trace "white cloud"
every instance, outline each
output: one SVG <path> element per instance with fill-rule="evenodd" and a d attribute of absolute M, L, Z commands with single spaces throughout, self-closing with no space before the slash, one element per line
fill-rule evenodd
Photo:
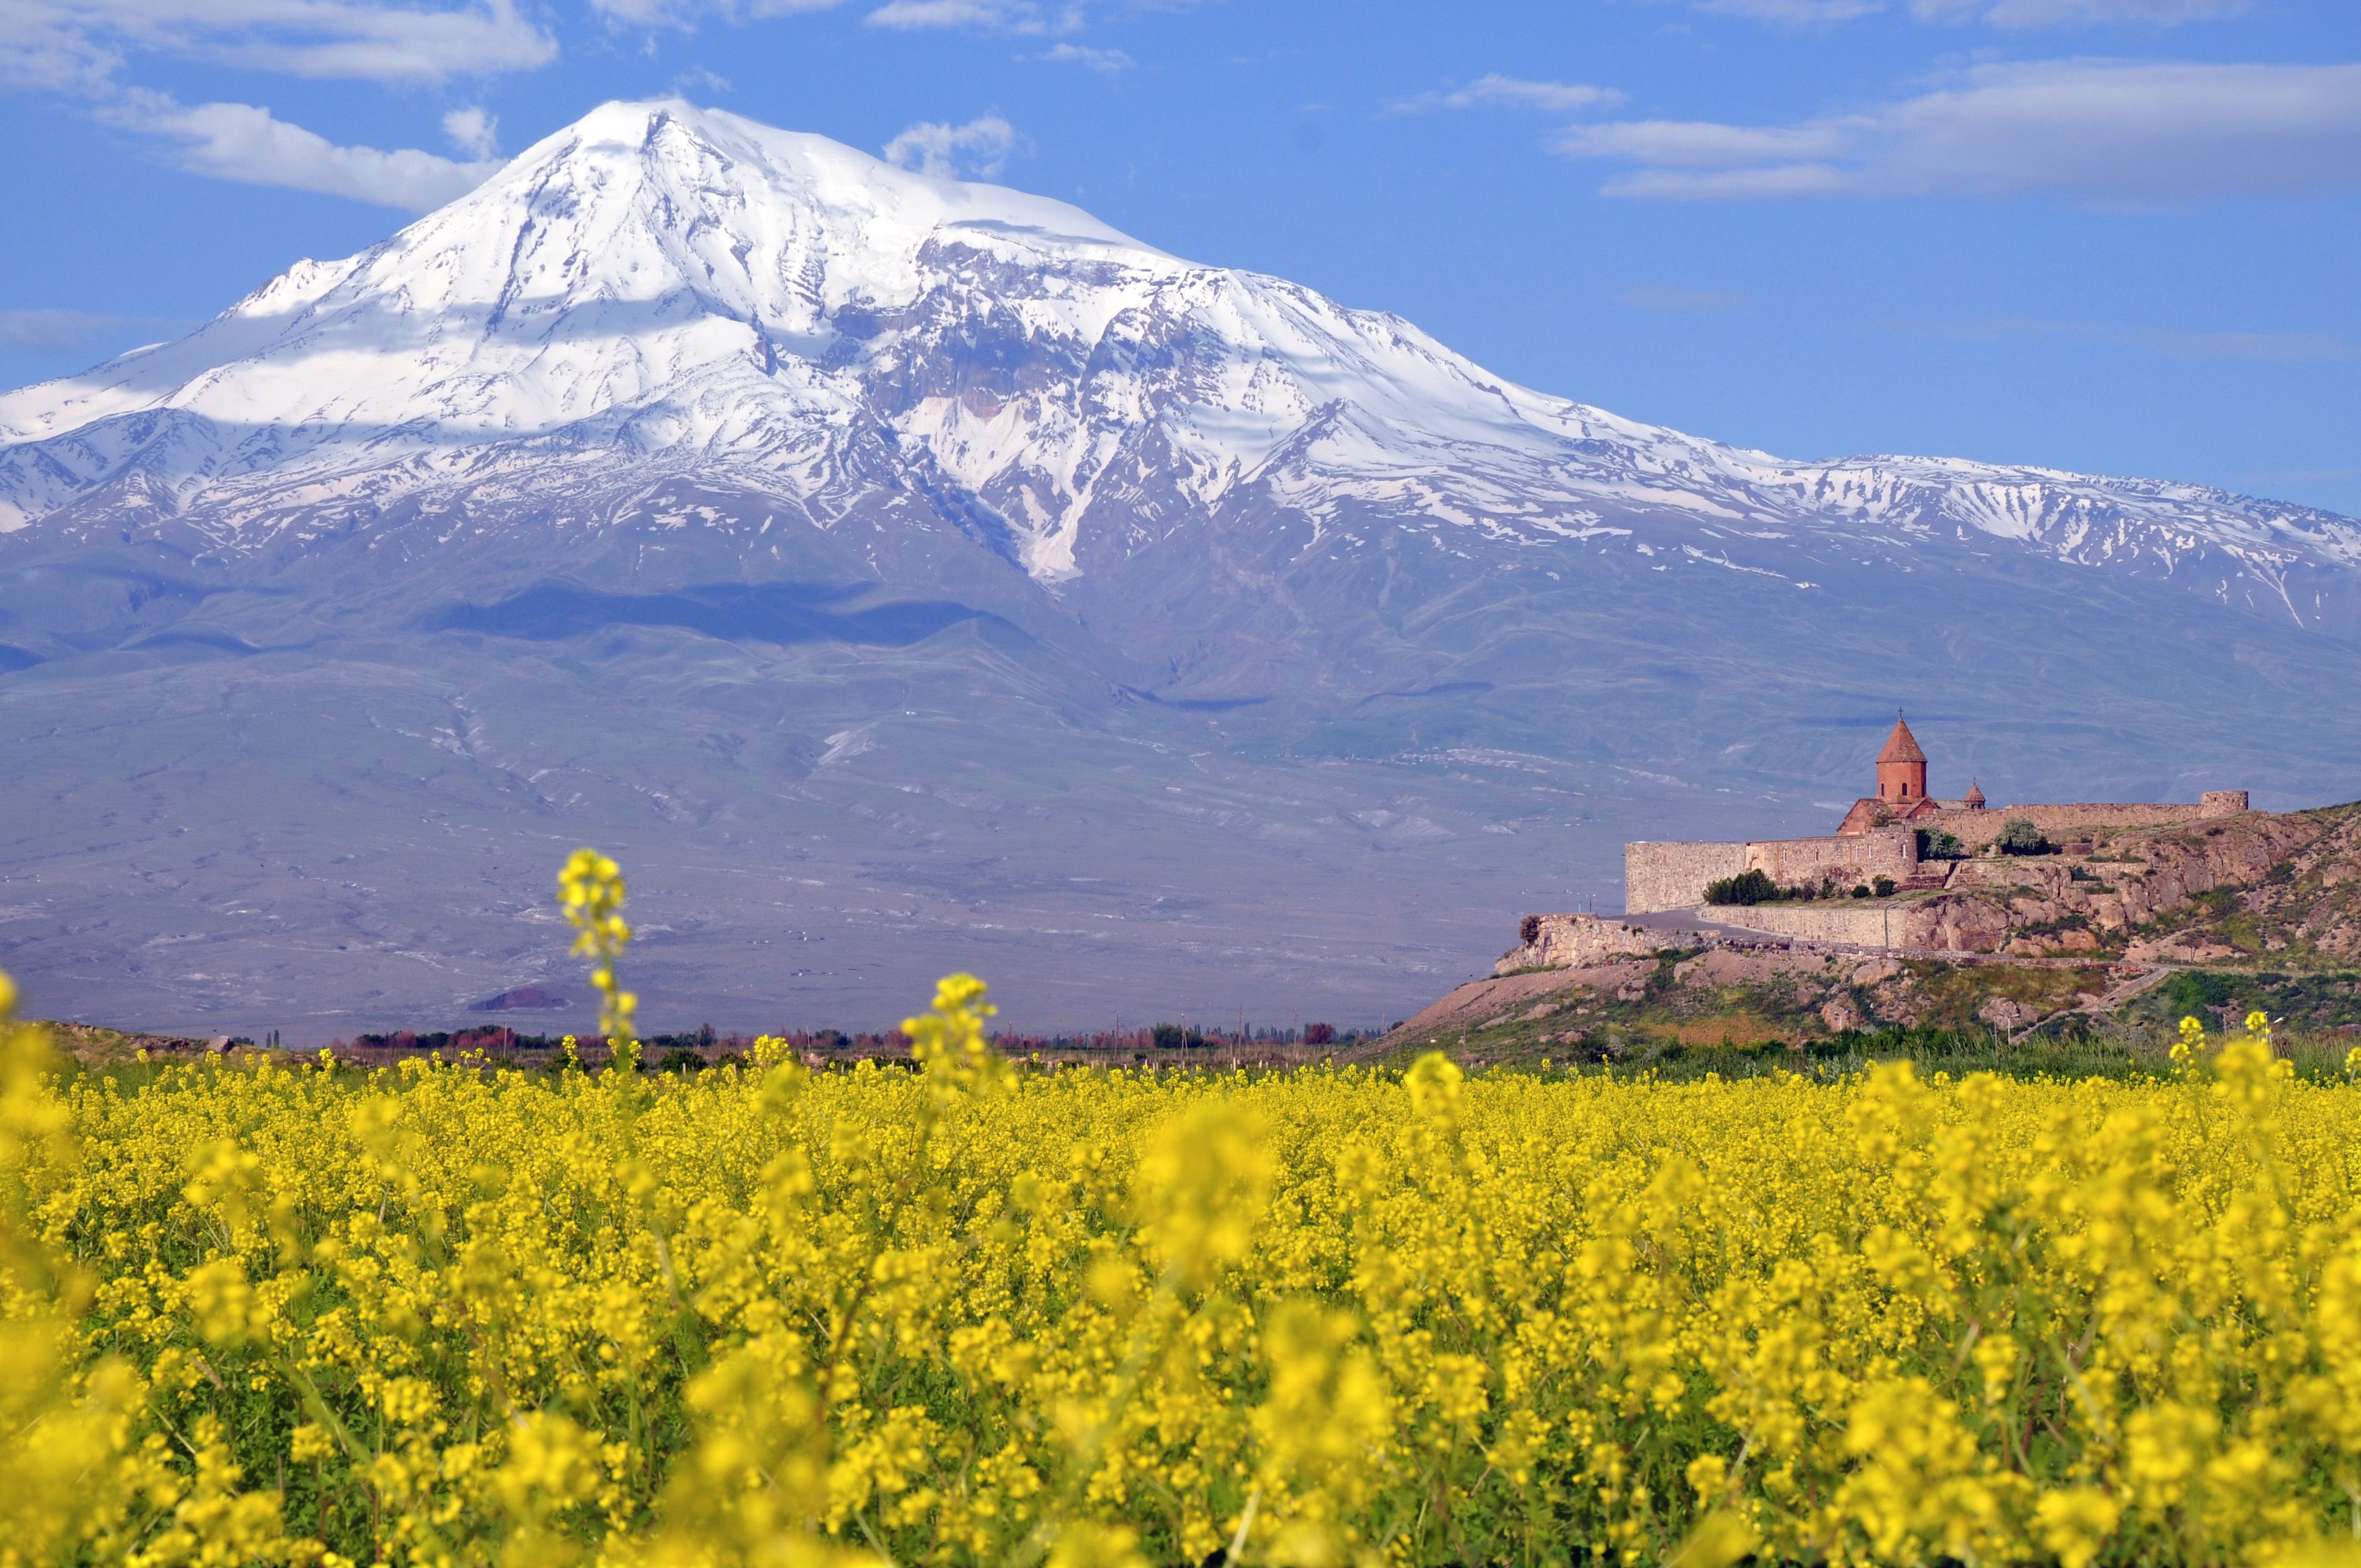
<path fill-rule="evenodd" d="M 1427 93 L 1393 105 L 1400 113 L 1440 108 L 1461 109 L 1481 106 L 1501 106 L 1564 113 L 1594 108 L 1611 108 L 1626 101 L 1626 94 L 1617 90 L 1588 85 L 1521 79 L 1492 72 L 1456 91 Z"/>
<path fill-rule="evenodd" d="M 1752 303 L 1752 296 L 1739 292 L 1653 285 L 1637 285 L 1620 291 L 1615 298 L 1620 303 L 1639 308 L 1692 313 L 1718 313 L 1741 309 Z"/>
<path fill-rule="evenodd" d="M 2347 361 L 2361 357 L 2361 348 L 2327 334 L 2306 333 L 2205 332 L 2121 324 L 2005 318 L 1978 320 L 1882 322 L 1873 324 L 1883 330 L 1957 340 L 1987 341 L 2026 337 L 2066 339 L 2139 348 L 2170 357 L 2189 359 L 2226 359 L 2277 363 Z"/>
<path fill-rule="evenodd" d="M 0 78 L 48 88 L 91 92 L 105 90 L 130 54 L 156 53 L 296 76 L 430 82 L 536 67 L 555 57 L 556 42 L 520 13 L 514 0 L 478 0 L 444 8 L 380 4 L 371 0 L 0 0 Z"/>
<path fill-rule="evenodd" d="M 2252 0 L 1912 0 L 1913 11 L 1923 20 L 1941 22 L 1978 19 L 2005 29 L 2112 23 L 2126 23 L 2168 26 L 2235 16 L 2251 8 Z"/>
<path fill-rule="evenodd" d="M 668 27 L 689 29 L 708 16 L 733 23 L 838 8 L 847 0 L 590 0 L 592 8 L 614 22 L 641 27 Z"/>
<path fill-rule="evenodd" d="M 1874 13 L 1884 9 L 1884 0 L 1695 0 L 1697 9 L 1710 14 L 1741 16 L 1792 27 L 1829 24 Z"/>
<path fill-rule="evenodd" d="M 1021 33 L 1038 33 L 1051 30 L 1052 19 L 1035 0 L 891 0 L 866 16 L 867 25 L 900 30 L 913 30 L 971 27 Z M 1054 18 L 1060 31 L 1081 25 L 1079 8 L 1070 8 Z"/>
<path fill-rule="evenodd" d="M 1077 64 L 1104 74 L 1115 75 L 1129 69 L 1136 63 L 1131 56 L 1120 49 L 1098 49 L 1062 41 L 1038 58 L 1049 62 Z"/>
<path fill-rule="evenodd" d="M 1019 140 L 1012 126 L 999 115 L 988 115 L 960 126 L 931 122 L 916 123 L 895 137 L 883 149 L 885 159 L 900 167 L 939 178 L 959 178 L 962 169 L 987 179 L 997 175 Z"/>
<path fill-rule="evenodd" d="M 1554 144 L 1556 150 L 1574 158 L 1619 158 L 1653 167 L 1708 168 L 1825 157 L 1840 152 L 1848 145 L 1844 133 L 1830 126 L 1772 128 L 1738 126 L 1709 122 L 1640 121 L 1578 126 L 1562 132 Z"/>
<path fill-rule="evenodd" d="M 196 173 L 250 183 L 285 187 L 347 197 L 412 212 L 426 212 L 472 190 L 501 167 L 498 159 L 460 162 L 418 149 L 380 150 L 373 148 L 339 146 L 305 128 L 276 119 L 266 108 L 239 104 L 214 103 L 184 107 L 159 94 L 139 93 L 101 111 L 106 121 L 167 139 L 180 166 Z"/>
<path fill-rule="evenodd" d="M 1090 0 L 888 0 L 864 17 L 869 25 L 903 30 L 972 27 L 1026 34 L 1071 34 L 1082 30 L 1089 22 Z M 1129 0 L 1127 10 L 1184 10 L 1197 4 L 1200 0 Z M 831 4 L 834 0 L 785 0 L 788 5 Z M 1116 54 L 1121 51 L 1083 51 Z"/>
<path fill-rule="evenodd" d="M 1910 10 L 1921 20 L 1935 23 L 1981 21 L 2005 30 L 2105 24 L 2169 26 L 2234 16 L 2251 9 L 2254 0 L 1909 0 Z M 1690 0 L 1693 9 L 1708 14 L 1744 17 L 1789 27 L 1828 25 L 1885 11 L 1888 0 Z"/>
<path fill-rule="evenodd" d="M 498 120 L 480 107 L 467 107 L 451 111 L 444 116 L 443 126 L 446 136 L 454 146 L 478 159 L 490 159 L 498 154 Z"/>
<path fill-rule="evenodd" d="M 2361 64 L 2331 66 L 2169 64 L 2071 60 L 1977 67 L 1950 87 L 1865 112 L 1788 126 L 1753 127 L 1707 122 L 1628 122 L 1569 128 L 1554 144 L 1566 157 L 1620 160 L 1637 166 L 1603 186 L 1609 194 L 1679 200 L 1817 195 L 2000 197 L 2042 192 L 2107 203 L 2174 204 L 2222 197 L 2290 193 L 2361 185 Z"/>
<path fill-rule="evenodd" d="M 151 318 L 115 316 L 66 310 L 21 309 L 0 311 L 0 349 L 36 353 L 64 353 L 80 351 L 112 341 L 120 343 L 125 333 L 183 328 L 189 323 Z"/>

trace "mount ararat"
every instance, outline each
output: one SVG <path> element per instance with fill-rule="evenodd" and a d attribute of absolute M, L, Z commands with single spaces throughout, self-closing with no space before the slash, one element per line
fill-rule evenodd
<path fill-rule="evenodd" d="M 1391 314 L 1349 310 L 1289 281 L 1180 261 L 1059 202 L 904 171 L 827 140 L 669 102 L 608 104 L 522 154 L 483 186 L 355 258 L 292 268 L 191 334 L 0 399 L 0 742 L 12 805 L 0 831 L 0 954 L 39 1011 L 178 1028 L 445 1026 L 469 999 L 569 976 L 546 887 L 566 850 L 597 841 L 634 873 L 632 972 L 653 1025 L 874 1023 L 954 966 L 994 979 L 1016 1022 L 1064 1025 L 1159 1015 L 1394 1017 L 1497 953 L 1521 910 L 1613 901 L 1623 839 L 1825 830 L 1898 701 L 1910 703 L 1944 786 L 2012 798 L 2182 798 L 2222 785 L 2283 806 L 2355 795 L 2361 523 L 2199 487 L 1908 456 L 1788 463 L 1506 384 Z"/>

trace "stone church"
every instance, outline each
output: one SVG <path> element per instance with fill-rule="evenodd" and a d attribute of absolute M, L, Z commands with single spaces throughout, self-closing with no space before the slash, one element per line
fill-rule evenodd
<path fill-rule="evenodd" d="M 1938 888 L 1947 876 L 1949 861 L 1922 862 L 1926 848 L 1939 846 L 1950 855 L 1971 856 L 1989 850 L 2010 820 L 2028 820 L 2045 838 L 2059 845 L 2085 842 L 2105 829 L 2170 825 L 2240 814 L 2249 808 L 2246 790 L 2207 791 L 2196 804 L 2018 804 L 1993 809 L 1972 780 L 1965 795 L 1945 799 L 1929 794 L 1927 756 L 1900 716 L 1874 762 L 1876 794 L 1857 799 L 1831 837 L 1723 843 L 1637 841 L 1626 844 L 1626 912 L 1635 914 L 1698 908 L 1708 884 L 1759 869 L 1781 886 L 1841 890 L 1884 882 L 1904 897 Z"/>

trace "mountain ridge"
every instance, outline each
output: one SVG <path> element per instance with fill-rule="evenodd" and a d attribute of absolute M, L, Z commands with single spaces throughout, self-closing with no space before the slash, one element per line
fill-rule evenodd
<path fill-rule="evenodd" d="M 2218 590 L 2316 624 L 2327 605 L 2299 599 L 2305 573 L 2361 568 L 2361 523 L 2197 486 L 1920 456 L 1790 461 L 1638 423 L 1494 378 L 1389 313 L 1349 311 L 1285 280 L 1184 262 L 1046 198 L 909 173 L 822 139 L 664 101 L 607 105 L 525 151 L 485 186 L 352 258 L 298 264 L 179 343 L 138 351 L 80 377 L 0 398 L 0 530 L 25 526 L 120 481 L 122 510 L 211 512 L 228 548 L 292 486 L 302 507 L 454 491 L 489 481 L 504 448 L 539 470 L 565 455 L 590 488 L 614 482 L 589 457 L 703 466 L 827 515 L 856 502 L 871 468 L 927 466 L 1005 529 L 1009 554 L 1045 584 L 1083 573 L 1081 533 L 1103 479 L 1133 501 L 1162 481 L 1149 517 L 1178 503 L 1208 511 L 1258 483 L 1312 522 L 1314 545 L 1345 500 L 1392 507 L 1524 543 L 1612 536 L 1608 507 L 1686 522 L 1836 531 L 1886 549 L 1937 530 L 2042 547 L 2062 559 L 2172 574 L 2222 565 Z M 946 354 L 944 322 L 1002 360 Z M 1096 548 L 1122 552 L 1126 529 L 1103 519 Z"/>

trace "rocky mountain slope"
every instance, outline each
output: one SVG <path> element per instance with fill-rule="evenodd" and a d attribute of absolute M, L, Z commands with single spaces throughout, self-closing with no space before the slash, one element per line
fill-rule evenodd
<path fill-rule="evenodd" d="M 1503 382 L 1390 314 L 1348 309 L 1291 282 L 1180 260 L 1059 202 L 907 173 L 837 145 L 677 103 L 609 104 L 526 151 L 490 182 L 353 258 L 298 264 L 191 335 L 0 400 L 0 735 L 24 804 L 0 826 L 0 952 L 79 1013 L 125 996 L 188 1028 L 433 1026 L 450 1005 L 548 976 L 545 867 L 585 838 L 636 850 L 656 896 L 643 991 L 751 1026 L 888 1013 L 944 966 L 999 967 L 1027 1022 L 1072 1024 L 1127 1006 L 1286 1009 L 1301 990 L 1383 1010 L 1481 960 L 1497 911 L 1608 891 L 1621 839 L 1794 831 L 1853 793 L 1863 726 L 1897 698 L 1952 718 L 1945 765 L 2020 796 L 2169 797 L 2228 781 L 2286 804 L 2351 793 L 2361 524 L 2201 488 L 1916 457 L 1795 463 L 1647 425 Z"/>
<path fill-rule="evenodd" d="M 2187 900 L 2153 916 L 2154 932 L 2131 945 L 2134 957 L 2148 952 L 2216 964 L 2305 970 L 2361 969 L 2361 802 L 2269 820 L 2289 828 L 2267 844 L 2232 836 L 2231 824 L 2218 836 L 2188 833 L 2156 847 L 2151 861 L 2190 865 L 2197 874 L 2180 873 L 2190 891 Z M 2253 861 L 2266 854 L 2268 861 L 2257 872 Z"/>
<path fill-rule="evenodd" d="M 2140 961 L 2261 963 L 2298 969 L 2352 967 L 2361 957 L 2361 931 L 2349 885 L 2361 879 L 2361 803 L 2290 814 L 2252 813 L 2214 822 L 2104 832 L 2092 844 L 2040 856 L 1981 858 L 1933 868 L 1949 873 L 1941 893 L 1896 900 L 1903 944 L 1915 948 L 2048 957 L 2101 954 Z"/>

